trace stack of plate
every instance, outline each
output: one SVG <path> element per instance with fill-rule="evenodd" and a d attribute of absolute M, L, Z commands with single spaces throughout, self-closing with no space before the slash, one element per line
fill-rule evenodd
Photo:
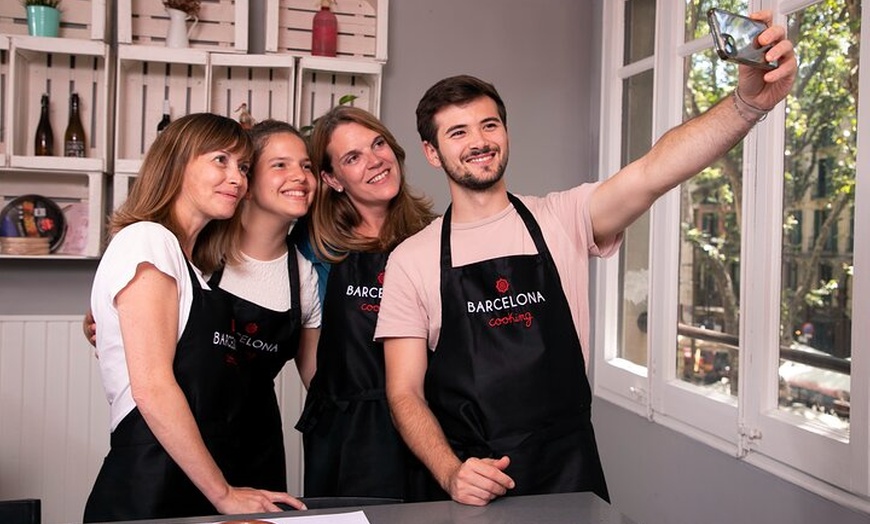
<path fill-rule="evenodd" d="M 0 237 L 0 253 L 8 255 L 48 255 L 50 251 L 49 237 Z"/>

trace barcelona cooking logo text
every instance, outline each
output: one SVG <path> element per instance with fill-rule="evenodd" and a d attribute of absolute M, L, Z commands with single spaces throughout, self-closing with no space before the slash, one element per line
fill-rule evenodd
<path fill-rule="evenodd" d="M 384 272 L 382 271 L 376 276 L 377 285 L 371 286 L 349 284 L 346 289 L 346 297 L 355 297 L 365 299 L 360 304 L 360 310 L 370 313 L 378 313 L 380 301 L 383 293 L 383 288 Z"/>
<path fill-rule="evenodd" d="M 223 357 L 225 364 L 232 366 L 237 366 L 238 362 L 235 355 L 236 345 L 236 339 L 233 334 L 222 331 L 214 331 L 212 343 L 216 348 L 224 348 L 229 351 L 224 352 Z"/>
<path fill-rule="evenodd" d="M 255 337 L 259 330 L 259 326 L 253 322 L 249 322 L 244 327 L 244 332 L 237 332 L 236 334 L 239 344 L 248 349 L 270 353 L 277 353 L 279 350 L 279 346 L 277 342 L 271 342 Z"/>
<path fill-rule="evenodd" d="M 531 327 L 533 316 L 532 311 L 516 311 L 514 310 L 532 306 L 547 301 L 540 291 L 533 291 L 508 293 L 511 289 L 511 283 L 506 279 L 500 276 L 495 283 L 495 289 L 501 296 L 494 298 L 477 301 L 467 301 L 467 312 L 471 314 L 490 313 L 495 313 L 499 315 L 490 318 L 487 323 L 491 327 L 499 327 L 518 323 L 526 327 Z"/>

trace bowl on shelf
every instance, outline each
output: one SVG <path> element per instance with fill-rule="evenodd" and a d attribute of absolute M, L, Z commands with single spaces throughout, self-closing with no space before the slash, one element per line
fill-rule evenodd
<path fill-rule="evenodd" d="M 61 246 L 66 233 L 67 224 L 62 210 L 55 202 L 48 198 L 40 195 L 24 195 L 11 200 L 0 212 L 0 253 L 14 255 L 44 255 L 54 251 Z"/>

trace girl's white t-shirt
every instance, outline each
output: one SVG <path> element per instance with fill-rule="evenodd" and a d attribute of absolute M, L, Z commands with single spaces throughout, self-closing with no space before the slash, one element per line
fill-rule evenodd
<path fill-rule="evenodd" d="M 287 261 L 287 253 L 276 259 L 268 261 L 260 261 L 242 253 L 242 263 L 226 265 L 219 287 L 238 297 L 274 311 L 285 311 L 298 306 L 291 304 Z M 311 262 L 294 249 L 300 280 L 300 301 L 302 324 L 303 328 L 319 328 L 321 321 L 321 306 L 318 293 L 318 281 L 316 272 Z"/>

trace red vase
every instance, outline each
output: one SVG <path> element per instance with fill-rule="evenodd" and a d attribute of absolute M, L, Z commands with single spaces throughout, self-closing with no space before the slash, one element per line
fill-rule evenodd
<path fill-rule="evenodd" d="M 337 20 L 335 15 L 329 8 L 330 0 L 323 0 L 321 4 L 321 10 L 314 17 L 312 35 L 312 46 L 311 51 L 312 55 L 321 56 L 328 56 L 332 57 L 336 56 L 337 44 Z"/>

